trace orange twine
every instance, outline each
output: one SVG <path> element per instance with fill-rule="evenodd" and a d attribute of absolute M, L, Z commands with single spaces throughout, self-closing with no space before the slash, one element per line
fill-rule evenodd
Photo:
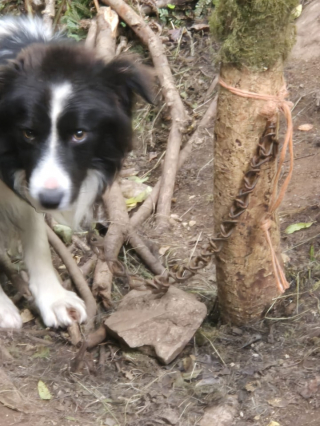
<path fill-rule="evenodd" d="M 285 87 L 281 90 L 278 96 L 260 94 L 236 88 L 227 84 L 219 77 L 219 84 L 234 94 L 242 97 L 260 100 L 269 101 L 267 107 L 269 107 L 268 113 L 266 107 L 264 111 L 260 112 L 266 114 L 270 117 L 274 115 L 280 110 L 283 114 L 287 123 L 287 129 L 282 149 L 280 155 L 278 167 L 276 174 L 270 203 L 267 215 L 262 222 L 261 227 L 265 234 L 271 253 L 271 257 L 277 286 L 280 293 L 283 293 L 289 286 L 272 244 L 269 230 L 271 226 L 271 217 L 282 202 L 284 196 L 292 176 L 294 156 L 293 151 L 293 129 L 291 111 L 292 104 L 285 99 L 288 93 Z M 277 193 L 277 188 L 282 166 L 284 162 L 286 153 L 289 147 L 290 162 L 289 171 L 282 185 L 278 194 Z"/>

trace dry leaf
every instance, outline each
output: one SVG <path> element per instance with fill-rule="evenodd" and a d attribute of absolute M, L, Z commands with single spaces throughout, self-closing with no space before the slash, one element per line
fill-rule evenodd
<path fill-rule="evenodd" d="M 244 388 L 249 392 L 253 392 L 258 388 L 260 387 L 260 382 L 258 381 L 251 381 L 253 382 L 248 382 L 245 386 Z"/>
<path fill-rule="evenodd" d="M 38 391 L 39 395 L 42 400 L 49 400 L 53 397 L 52 396 L 49 390 L 46 385 L 43 381 L 39 380 L 38 385 Z"/>
<path fill-rule="evenodd" d="M 196 378 L 201 374 L 203 370 L 201 369 L 195 369 L 189 372 L 183 373 L 182 372 L 182 376 L 184 380 L 189 381 Z"/>
<path fill-rule="evenodd" d="M 159 253 L 160 255 L 164 255 L 170 248 L 170 246 L 164 246 L 159 249 Z"/>
<path fill-rule="evenodd" d="M 298 130 L 302 131 L 306 131 L 306 132 L 311 130 L 311 128 L 312 130 L 314 126 L 311 124 L 303 124 L 299 126 L 298 129 Z"/>
<path fill-rule="evenodd" d="M 190 355 L 182 360 L 184 370 L 186 371 L 184 372 L 190 372 L 194 369 L 195 363 L 196 360 L 194 355 Z"/>
<path fill-rule="evenodd" d="M 175 42 L 176 41 L 181 37 L 182 33 L 182 29 L 180 27 L 179 29 L 175 29 L 171 30 L 168 31 L 170 39 Z"/>
<path fill-rule="evenodd" d="M 151 193 L 152 189 L 151 187 L 140 182 L 134 181 L 135 180 L 122 179 L 120 182 L 121 191 L 123 196 L 124 196 L 128 211 L 129 211 L 136 207 L 137 204 L 143 202 L 148 196 Z"/>
<path fill-rule="evenodd" d="M 156 152 L 149 152 L 149 158 L 148 160 L 149 162 L 155 159 L 156 157 L 157 159 L 158 153 Z"/>
<path fill-rule="evenodd" d="M 305 229 L 311 227 L 314 222 L 310 222 L 306 223 L 302 222 L 300 223 L 292 224 L 287 227 L 284 232 L 287 234 L 291 234 L 300 230 Z"/>
<path fill-rule="evenodd" d="M 180 221 L 182 221 L 179 216 L 180 215 L 175 214 L 171 214 L 170 217 L 176 221 L 182 222 Z"/>
<path fill-rule="evenodd" d="M 26 309 L 22 310 L 22 311 L 20 315 L 23 323 L 26 323 L 34 319 L 35 318 L 34 316 L 29 309 Z"/>
<path fill-rule="evenodd" d="M 57 224 L 58 225 L 54 225 L 53 228 L 54 232 L 60 237 L 65 244 L 71 244 L 72 240 L 72 236 L 73 232 L 71 228 L 70 227 L 65 225 Z"/>
<path fill-rule="evenodd" d="M 273 406 L 271 407 L 283 408 L 287 406 L 289 402 L 288 401 L 281 398 L 272 398 L 267 401 L 269 405 Z"/>

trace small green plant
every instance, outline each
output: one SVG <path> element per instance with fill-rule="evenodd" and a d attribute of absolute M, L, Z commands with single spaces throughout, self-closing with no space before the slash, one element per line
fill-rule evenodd
<path fill-rule="evenodd" d="M 169 10 L 166 8 L 160 8 L 159 11 L 159 17 L 161 21 L 165 24 L 166 24 L 169 16 Z"/>
<path fill-rule="evenodd" d="M 92 17 L 91 9 L 90 8 L 91 0 L 77 0 L 73 1 L 67 0 L 65 3 L 65 0 L 60 0 L 58 7 L 66 3 L 66 10 L 60 22 L 66 26 L 67 32 L 68 37 L 73 38 L 78 41 L 86 37 L 86 32 L 80 25 L 80 21 L 83 19 L 91 19 Z"/>
<path fill-rule="evenodd" d="M 200 17 L 202 15 L 208 15 L 208 11 L 212 8 L 213 2 L 212 0 L 199 0 L 196 5 L 195 10 L 195 15 L 196 17 Z"/>

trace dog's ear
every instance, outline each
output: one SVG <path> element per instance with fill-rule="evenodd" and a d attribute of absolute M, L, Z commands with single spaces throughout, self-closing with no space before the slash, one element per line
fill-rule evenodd
<path fill-rule="evenodd" d="M 134 95 L 134 93 L 138 94 L 149 103 L 153 104 L 153 94 L 151 89 L 153 76 L 152 75 L 152 71 L 147 67 L 136 64 L 128 59 L 120 58 L 112 61 L 105 65 L 103 71 L 103 77 L 104 83 L 115 90 L 125 106 L 131 109 Z"/>

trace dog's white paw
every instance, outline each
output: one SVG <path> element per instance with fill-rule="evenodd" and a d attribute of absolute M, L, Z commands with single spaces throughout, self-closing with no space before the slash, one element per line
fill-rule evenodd
<path fill-rule="evenodd" d="M 81 323 L 86 320 L 87 316 L 84 302 L 73 292 L 65 290 L 55 278 L 50 280 L 43 280 L 43 282 L 40 286 L 30 283 L 30 288 L 35 298 L 35 303 L 39 310 L 45 325 L 49 327 L 67 327 L 74 321 Z"/>
<path fill-rule="evenodd" d="M 19 311 L 13 303 L 3 291 L 0 286 L 0 328 L 15 328 L 17 329 L 22 327 L 22 322 Z"/>

